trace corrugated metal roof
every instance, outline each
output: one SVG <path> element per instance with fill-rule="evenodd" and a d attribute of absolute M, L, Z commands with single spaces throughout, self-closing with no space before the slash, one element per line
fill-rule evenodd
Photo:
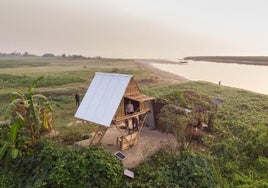
<path fill-rule="evenodd" d="M 115 114 L 126 89 L 130 81 L 133 76 L 131 75 L 118 74 L 100 73 L 96 73 L 82 101 L 75 115 L 75 117 L 92 122 L 106 126 L 110 126 L 112 120 Z"/>

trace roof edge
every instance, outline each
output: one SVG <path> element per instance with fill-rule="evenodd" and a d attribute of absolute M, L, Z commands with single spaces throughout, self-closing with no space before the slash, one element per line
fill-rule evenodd
<path fill-rule="evenodd" d="M 95 75 L 103 75 L 116 76 L 122 76 L 129 77 L 133 77 L 133 75 L 123 74 L 107 73 L 103 72 L 95 72 Z"/>

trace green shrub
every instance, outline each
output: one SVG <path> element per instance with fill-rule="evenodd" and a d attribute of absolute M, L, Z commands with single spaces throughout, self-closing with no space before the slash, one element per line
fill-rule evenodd
<path fill-rule="evenodd" d="M 122 177 L 123 169 L 120 163 L 112 154 L 107 152 L 102 147 L 94 147 L 74 149 L 59 148 L 54 147 L 48 143 L 44 142 L 33 149 L 33 152 L 18 158 L 9 163 L 4 165 L 6 167 L 0 169 L 0 183 L 5 187 L 119 187 L 122 183 Z M 8 173 L 8 177 L 4 175 Z"/>
<path fill-rule="evenodd" d="M 155 155 L 146 163 L 142 167 L 137 168 L 136 172 L 137 180 L 132 181 L 133 187 L 216 187 L 219 183 L 221 177 L 215 169 L 214 165 L 214 160 L 207 156 L 199 153 L 189 152 L 184 152 L 179 155 L 168 153 L 162 150 Z"/>
<path fill-rule="evenodd" d="M 178 156 L 175 162 L 173 169 L 173 174 L 175 182 L 179 184 L 182 187 L 215 187 L 219 181 L 216 172 L 215 168 L 213 164 L 213 160 L 207 156 L 202 154 L 190 152 L 185 152 Z"/>

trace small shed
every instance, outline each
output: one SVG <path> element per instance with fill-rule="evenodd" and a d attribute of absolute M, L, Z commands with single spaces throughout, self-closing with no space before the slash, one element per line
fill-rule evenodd
<path fill-rule="evenodd" d="M 92 144 L 99 144 L 110 125 L 115 125 L 121 133 L 121 137 L 115 138 L 119 147 L 123 150 L 137 144 L 139 139 L 140 132 L 144 124 L 147 114 L 150 110 L 146 102 L 152 100 L 155 98 L 142 94 L 137 84 L 132 75 L 119 74 L 101 73 L 97 72 L 94 77 L 75 115 L 78 118 L 86 121 L 95 123 L 99 125 L 91 141 Z M 128 130 L 127 134 L 124 134 L 120 127 L 123 126 Z"/>

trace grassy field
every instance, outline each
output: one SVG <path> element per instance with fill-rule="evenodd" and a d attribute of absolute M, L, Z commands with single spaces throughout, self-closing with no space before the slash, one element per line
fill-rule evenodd
<path fill-rule="evenodd" d="M 22 57 L 18 59 L 14 58 L 0 58 L 0 120 L 4 120 L 5 111 L 10 101 L 9 93 L 16 91 L 22 92 L 26 92 L 32 81 L 41 76 L 45 77 L 37 86 L 35 90 L 36 93 L 40 93 L 51 99 L 60 103 L 63 107 L 63 109 L 56 109 L 53 122 L 55 127 L 63 136 L 66 135 L 72 138 L 76 135 L 80 135 L 88 131 L 86 125 L 70 126 L 66 126 L 71 122 L 77 120 L 74 116 L 77 109 L 75 105 L 74 94 L 77 90 L 80 94 L 82 98 L 89 85 L 91 80 L 96 72 L 120 73 L 127 74 L 133 74 L 135 78 L 140 84 L 141 87 L 145 87 L 152 83 L 150 78 L 155 76 L 149 71 L 145 69 L 139 64 L 134 62 L 134 60 L 108 59 L 97 59 L 77 60 L 50 58 L 24 58 Z"/>
<path fill-rule="evenodd" d="M 170 92 L 178 87 L 183 87 L 196 90 L 196 92 L 206 92 L 208 95 L 220 98 L 224 100 L 226 96 L 233 96 L 232 102 L 244 95 L 244 91 L 239 90 L 238 94 L 233 94 L 234 90 L 227 87 L 218 88 L 213 85 L 202 83 L 190 83 L 177 86 L 161 86 L 161 81 L 157 75 L 138 63 L 133 60 L 111 59 L 97 59 L 77 60 L 50 58 L 36 58 L 22 58 L 18 59 L 14 58 L 1 58 L 0 61 L 0 105 L 0 120 L 4 119 L 5 110 L 9 102 L 9 98 L 8 93 L 16 91 L 25 92 L 33 80 L 41 76 L 44 76 L 44 80 L 37 86 L 36 91 L 55 101 L 59 102 L 63 107 L 63 109 L 56 109 L 54 116 L 54 124 L 56 129 L 63 133 L 69 134 L 86 131 L 85 127 L 81 125 L 77 127 L 67 126 L 70 122 L 77 120 L 74 116 L 76 109 L 74 98 L 74 94 L 77 90 L 83 97 L 95 72 L 105 72 L 114 73 L 133 74 L 141 89 L 151 95 L 160 96 L 166 92 Z M 253 94 L 250 94 L 250 98 L 246 102 L 248 105 L 257 100 L 264 100 L 258 96 L 251 96 Z M 251 108 L 251 107 L 247 105 L 243 108 L 249 108 L 249 113 Z M 241 96 L 237 96 L 240 92 Z"/>

